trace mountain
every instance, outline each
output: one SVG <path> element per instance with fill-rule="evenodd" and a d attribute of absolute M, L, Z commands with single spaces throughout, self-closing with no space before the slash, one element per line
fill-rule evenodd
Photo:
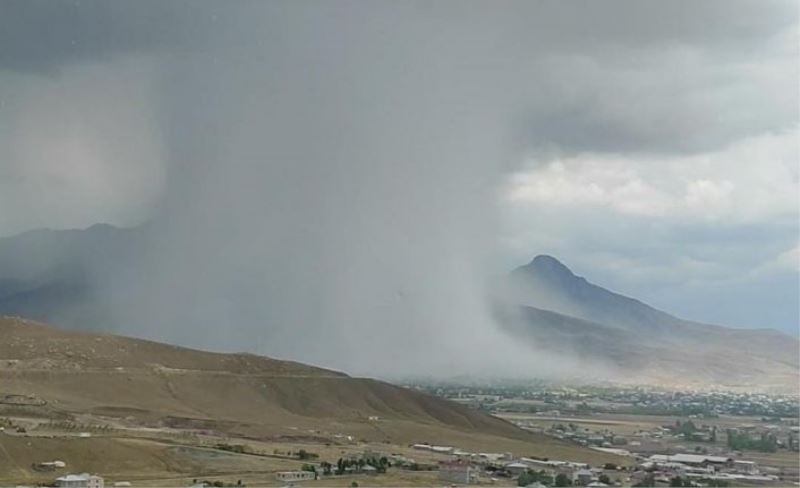
<path fill-rule="evenodd" d="M 535 258 L 528 264 L 512 271 L 505 294 L 504 305 L 498 307 L 497 313 L 499 320 L 510 333 L 530 343 L 531 347 L 573 355 L 614 373 L 617 379 L 675 385 L 705 385 L 754 386 L 796 390 L 800 375 L 797 339 L 771 329 L 738 329 L 683 320 L 637 300 L 608 290 L 577 276 L 554 257 L 541 255 Z"/>
<path fill-rule="evenodd" d="M 540 254 L 528 264 L 512 271 L 511 278 L 517 303 L 545 309 L 586 320 L 607 324 L 631 330 L 645 328 L 665 332 L 683 321 L 634 299 L 618 294 L 588 282 L 585 278 L 577 276 L 568 268 L 554 257 Z"/>
<path fill-rule="evenodd" d="M 102 295 L 104 291 L 100 284 L 108 281 L 116 274 L 123 273 L 124 266 L 141 250 L 142 228 L 123 229 L 104 224 L 98 224 L 84 230 L 55 230 L 43 229 L 31 231 L 15 236 L 0 239 L 0 314 L 17 315 L 71 327 L 106 327 L 111 319 L 103 305 Z"/>

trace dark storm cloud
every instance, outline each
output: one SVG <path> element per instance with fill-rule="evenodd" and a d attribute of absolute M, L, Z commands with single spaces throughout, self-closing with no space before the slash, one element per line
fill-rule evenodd
<path fill-rule="evenodd" d="M 797 118 L 797 106 L 768 93 L 785 93 L 800 81 L 796 71 L 754 86 L 746 73 L 759 66 L 742 66 L 742 61 L 770 57 L 773 39 L 796 27 L 797 7 L 790 1 L 658 1 L 420 2 L 395 3 L 340 1 L 334 5 L 310 2 L 290 2 L 130 1 L 4 1 L 0 18 L 0 68 L 48 74 L 73 62 L 110 60 L 120 53 L 169 51 L 178 56 L 220 45 L 234 46 L 258 57 L 269 53 L 249 50 L 252 45 L 286 42 L 290 28 L 309 38 L 330 36 L 333 41 L 347 40 L 347 25 L 371 24 L 378 37 L 386 16 L 419 23 L 408 27 L 408 38 L 392 40 L 415 47 L 418 56 L 426 56 L 426 47 L 415 38 L 414 31 L 429 23 L 461 27 L 469 37 L 446 39 L 453 29 L 443 29 L 439 42 L 466 42 L 486 51 L 488 58 L 474 58 L 475 68 L 506 72 L 497 83 L 527 83 L 530 92 L 519 100 L 515 134 L 519 146 L 533 149 L 546 157 L 548 151 L 693 152 L 712 149 L 748 135 L 778 129 Z M 737 102 L 744 98 L 764 104 L 758 114 L 742 115 Z M 308 12 L 327 11 L 319 24 Z M 286 25 L 278 25 L 269 18 L 285 18 Z"/>
<path fill-rule="evenodd" d="M 103 282 L 124 332 L 205 347 L 252 350 L 371 374 L 489 368 L 542 368 L 549 360 L 518 353 L 494 328 L 486 303 L 486 263 L 494 250 L 496 188 L 526 154 L 547 155 L 585 151 L 675 154 L 705 150 L 791 123 L 797 107 L 790 103 L 797 76 L 781 41 L 796 25 L 796 13 L 789 2 L 376 2 L 372 1 L 130 2 L 5 2 L 0 22 L 1 100 L 7 100 L 25 146 L 9 156 L 27 155 L 13 175 L 30 180 L 28 168 L 43 165 L 42 186 L 51 185 L 61 148 L 73 149 L 74 180 L 82 183 L 121 156 L 158 162 L 166 174 L 142 261 L 131 267 L 130 280 Z M 94 204 L 119 195 L 102 180 L 88 192 Z M 77 122 L 40 131 L 35 128 L 51 124 L 51 105 Z M 29 88 L 31 78 L 48 78 L 42 87 Z M 48 105 L 36 104 L 41 92 L 49 90 Z M 139 177 L 142 187 L 159 178 Z"/>
<path fill-rule="evenodd" d="M 222 3 L 175 0 L 170 1 L 148 0 L 125 1 L 73 0 L 59 1 L 37 0 L 4 0 L 0 5 L 0 69 L 46 74 L 53 74 L 63 67 L 73 63 L 91 61 L 112 61 L 116 55 L 151 51 L 161 49 L 189 49 L 213 36 L 216 22 L 222 23 L 231 14 L 231 7 Z"/>

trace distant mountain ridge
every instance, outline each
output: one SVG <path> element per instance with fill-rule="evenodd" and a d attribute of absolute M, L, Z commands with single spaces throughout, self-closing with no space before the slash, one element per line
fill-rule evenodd
<path fill-rule="evenodd" d="M 530 343 L 531 347 L 576 355 L 591 363 L 612 368 L 622 378 L 634 381 L 679 384 L 759 385 L 796 390 L 800 376 L 799 343 L 797 339 L 772 329 L 738 329 L 683 320 L 632 298 L 608 290 L 577 276 L 553 256 L 539 255 L 528 264 L 511 271 L 503 305 L 499 306 L 497 314 L 499 321 L 509 333 Z"/>
<path fill-rule="evenodd" d="M 515 269 L 511 274 L 512 285 L 516 288 L 518 303 L 548 310 L 583 319 L 628 329 L 634 329 L 644 327 L 666 332 L 671 328 L 684 326 L 687 322 L 635 299 L 610 291 L 574 274 L 569 268 L 552 256 L 538 255 L 528 264 Z"/>
<path fill-rule="evenodd" d="M 756 330 L 737 329 L 683 320 L 632 298 L 610 291 L 574 274 L 569 268 L 552 256 L 537 256 L 531 262 L 512 271 L 496 309 L 497 321 L 506 332 L 530 345 L 532 355 L 542 349 L 575 356 L 599 367 L 611 369 L 616 379 L 646 383 L 756 385 L 797 388 L 800 344 L 797 339 L 772 329 Z M 142 228 L 122 229 L 107 225 L 96 225 L 84 230 L 37 230 L 0 240 L 0 315 L 15 315 L 80 330 L 125 331 L 124 324 L 118 324 L 108 307 L 109 300 L 127 299 L 124 292 L 110 297 L 110 288 L 129 277 L 122 273 L 139 272 L 135 279 L 147 279 L 147 275 L 130 265 L 147 246 Z"/>
<path fill-rule="evenodd" d="M 0 314 L 16 315 L 75 328 L 109 326 L 110 316 L 104 308 L 100 297 L 104 290 L 98 284 L 111 279 L 139 252 L 142 236 L 141 228 L 119 228 L 106 224 L 97 224 L 86 229 L 62 230 L 39 229 L 0 239 Z"/>

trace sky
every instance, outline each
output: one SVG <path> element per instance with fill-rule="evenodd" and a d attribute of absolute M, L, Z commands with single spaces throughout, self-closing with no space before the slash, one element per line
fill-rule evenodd
<path fill-rule="evenodd" d="M 478 351 L 480 343 L 503 340 L 487 332 L 484 277 L 504 273 L 544 252 L 558 257 L 579 275 L 688 319 L 744 327 L 771 327 L 798 334 L 799 226 L 798 8 L 796 2 L 762 1 L 496 1 L 299 1 L 3 1 L 0 8 L 0 236 L 37 228 L 83 228 L 101 221 L 127 227 L 153 221 L 149 253 L 140 269 L 149 286 L 109 283 L 110 293 L 138 297 L 117 311 L 151 336 L 185 342 L 202 330 L 203 342 L 234 349 L 246 344 L 274 354 L 286 345 L 305 339 L 299 358 L 364 372 L 379 357 L 395 358 L 434 343 L 452 351 Z M 345 338 L 373 350 L 326 347 Z M 425 367 L 448 367 L 427 355 Z"/>

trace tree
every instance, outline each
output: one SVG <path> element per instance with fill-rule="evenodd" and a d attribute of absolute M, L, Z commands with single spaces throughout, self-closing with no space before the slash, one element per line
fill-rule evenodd
<path fill-rule="evenodd" d="M 766 433 L 762 433 L 758 439 L 754 439 L 746 432 L 741 433 L 733 429 L 727 429 L 727 439 L 728 445 L 731 449 L 738 450 L 750 449 L 765 452 L 775 452 L 777 448 L 777 439 L 774 434 Z"/>
<path fill-rule="evenodd" d="M 565 487 L 572 486 L 572 482 L 571 481 L 567 475 L 563 473 L 559 473 L 555 478 L 555 486 L 558 487 Z"/>
<path fill-rule="evenodd" d="M 384 456 L 379 459 L 372 458 L 367 460 L 367 464 L 368 464 L 374 467 L 378 473 L 385 473 L 387 469 L 390 465 L 388 458 Z"/>
<path fill-rule="evenodd" d="M 605 484 L 611 484 L 611 481 L 608 475 L 604 474 L 602 474 L 598 477 L 598 481 Z"/>
<path fill-rule="evenodd" d="M 520 475 L 517 481 L 517 486 L 524 487 L 536 481 L 535 476 L 528 472 L 524 472 L 520 474 Z"/>
<path fill-rule="evenodd" d="M 350 485 L 351 487 L 352 488 L 358 488 L 359 485 L 358 482 L 354 481 L 353 482 L 352 481 Z"/>

